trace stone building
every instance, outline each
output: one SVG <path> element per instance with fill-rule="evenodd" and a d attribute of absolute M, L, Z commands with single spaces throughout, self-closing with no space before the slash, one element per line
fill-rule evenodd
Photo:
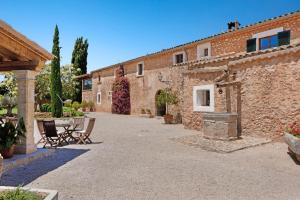
<path fill-rule="evenodd" d="M 237 112 L 238 103 L 237 98 L 238 92 L 236 87 L 224 89 L 217 88 L 216 79 L 226 72 L 230 81 L 239 81 L 241 85 L 240 97 L 241 109 L 241 122 L 243 134 L 247 134 L 272 137 L 281 133 L 286 123 L 300 119 L 300 10 L 243 27 L 237 22 L 228 23 L 228 31 L 202 39 L 147 55 L 97 70 L 83 76 L 83 99 L 90 99 L 96 103 L 96 112 L 111 112 L 111 88 L 116 67 L 123 65 L 131 86 L 131 94 L 132 114 L 139 114 L 142 108 L 151 110 L 153 114 L 164 115 L 164 109 L 156 107 L 155 98 L 161 89 L 169 87 L 178 92 L 180 101 L 176 111 L 181 114 L 184 126 L 191 129 L 202 130 L 203 126 L 203 114 L 209 112 L 224 112 L 228 111 Z M 229 105 L 227 99 L 231 100 Z"/>

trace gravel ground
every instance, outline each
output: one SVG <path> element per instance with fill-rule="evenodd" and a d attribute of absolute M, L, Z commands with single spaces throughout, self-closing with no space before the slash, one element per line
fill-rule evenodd
<path fill-rule="evenodd" d="M 184 129 L 181 125 L 163 125 L 160 120 L 105 114 L 92 114 L 97 117 L 97 121 L 92 138 L 95 144 L 87 145 L 70 145 L 57 151 L 53 156 L 36 161 L 29 165 L 12 170 L 3 175 L 1 185 L 16 185 L 23 184 L 30 187 L 59 190 L 60 200 L 100 200 L 104 199 L 115 200 L 145 200 L 176 200 L 209 199 L 273 199 L 300 199 L 299 180 L 300 168 L 287 153 L 287 146 L 283 143 L 272 143 L 227 154 L 211 152 L 181 144 L 170 140 L 170 138 L 187 136 L 197 132 Z"/>

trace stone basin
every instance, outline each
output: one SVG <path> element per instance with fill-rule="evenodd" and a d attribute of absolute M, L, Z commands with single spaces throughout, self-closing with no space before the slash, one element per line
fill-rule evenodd
<path fill-rule="evenodd" d="M 213 112 L 211 113 L 204 113 L 203 116 L 204 125 L 203 126 L 203 135 L 204 137 L 209 139 L 224 140 L 229 140 L 238 139 L 237 122 L 237 113 L 222 113 Z"/>

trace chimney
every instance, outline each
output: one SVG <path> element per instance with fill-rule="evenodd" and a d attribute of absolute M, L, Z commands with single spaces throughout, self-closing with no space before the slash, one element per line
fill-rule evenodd
<path fill-rule="evenodd" d="M 229 31 L 237 30 L 239 28 L 240 24 L 238 21 L 233 21 L 228 23 L 227 22 L 228 28 Z"/>

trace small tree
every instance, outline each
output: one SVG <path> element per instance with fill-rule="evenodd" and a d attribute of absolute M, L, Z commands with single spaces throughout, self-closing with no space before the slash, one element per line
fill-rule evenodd
<path fill-rule="evenodd" d="M 130 85 L 128 80 L 125 76 L 124 78 L 124 70 L 123 66 L 121 66 L 117 69 L 116 73 L 116 77 L 112 87 L 112 113 L 119 114 L 130 114 L 131 105 L 130 102 Z"/>
<path fill-rule="evenodd" d="M 169 114 L 168 109 L 168 105 L 173 105 L 178 103 L 178 101 L 177 94 L 170 89 L 171 88 L 167 88 L 162 90 L 161 90 L 160 94 L 157 97 L 156 101 L 158 106 L 166 105 L 166 114 Z"/>
<path fill-rule="evenodd" d="M 37 104 L 41 105 L 47 102 L 50 102 L 51 98 L 50 91 L 50 84 L 51 69 L 51 65 L 47 64 L 49 65 L 45 65 L 40 73 L 36 76 L 35 87 L 35 97 Z"/>
<path fill-rule="evenodd" d="M 77 79 L 76 81 L 77 70 L 78 71 L 73 65 L 66 65 L 61 67 L 61 78 L 63 91 L 62 92 L 62 97 L 64 100 L 71 99 L 75 99 L 77 93 L 79 92 L 78 87 L 81 87 L 80 81 L 79 83 Z"/>

